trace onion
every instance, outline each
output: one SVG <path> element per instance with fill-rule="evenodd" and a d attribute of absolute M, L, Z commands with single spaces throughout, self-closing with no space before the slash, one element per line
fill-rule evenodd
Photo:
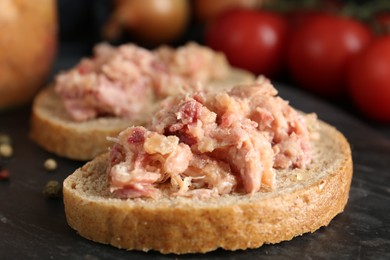
<path fill-rule="evenodd" d="M 1 30 L 0 37 L 0 110 L 29 102 L 44 83 L 47 78 L 57 51 L 57 21 L 56 2 L 51 0 L 41 0 L 38 5 L 37 1 L 26 0 L 0 0 L 0 26 Z"/>
<path fill-rule="evenodd" d="M 122 33 L 124 31 L 128 32 L 138 40 L 148 45 L 156 45 L 173 41 L 182 35 L 189 21 L 190 8 L 188 0 L 116 0 L 114 10 L 103 29 L 103 35 L 106 39 L 111 40 L 117 39 Z"/>

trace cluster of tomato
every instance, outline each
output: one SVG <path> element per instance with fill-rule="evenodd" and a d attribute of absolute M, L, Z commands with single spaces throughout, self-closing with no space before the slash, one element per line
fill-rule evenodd
<path fill-rule="evenodd" d="M 384 35 L 378 36 L 368 24 L 355 18 L 319 11 L 299 11 L 284 13 L 258 8 L 254 9 L 231 9 L 220 14 L 207 25 L 204 38 L 205 44 L 216 50 L 224 52 L 232 65 L 249 70 L 256 74 L 263 74 L 274 80 L 281 76 L 290 78 L 296 85 L 325 98 L 343 100 L 350 99 L 358 110 L 368 118 L 379 122 L 390 123 L 390 35 Z M 390 21 L 386 21 L 386 15 L 377 20 L 385 25 L 390 26 Z"/>

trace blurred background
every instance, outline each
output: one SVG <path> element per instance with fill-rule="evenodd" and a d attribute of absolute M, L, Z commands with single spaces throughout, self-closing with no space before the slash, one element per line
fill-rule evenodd
<path fill-rule="evenodd" d="M 0 0 L 0 7 L 0 93 L 0 109 L 30 101 L 39 88 L 59 71 L 66 69 L 78 62 L 81 56 L 91 56 L 94 44 L 103 41 L 116 45 L 132 42 L 149 49 L 165 44 L 178 46 L 189 41 L 195 41 L 225 53 L 231 65 L 259 74 L 263 74 L 277 82 L 303 91 L 342 108 L 362 120 L 379 127 L 387 127 L 390 123 L 390 30 L 390 0 L 363 1 L 329 0 L 192 0 L 80 0 L 76 1 L 62 0 Z"/>

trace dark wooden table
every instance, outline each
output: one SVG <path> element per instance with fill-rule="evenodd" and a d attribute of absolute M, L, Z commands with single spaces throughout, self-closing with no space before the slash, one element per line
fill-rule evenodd
<path fill-rule="evenodd" d="M 307 112 L 316 112 L 321 119 L 337 127 L 347 138 L 351 144 L 354 164 L 354 173 L 349 201 L 344 212 L 336 217 L 326 228 L 322 228 L 313 234 L 306 234 L 289 241 L 274 245 L 266 245 L 258 249 L 233 252 L 219 250 L 203 255 L 189 255 L 180 257 L 155 253 L 129 252 L 89 241 L 77 235 L 66 223 L 62 199 L 47 199 L 42 194 L 42 190 L 47 181 L 53 180 L 61 181 L 83 163 L 64 159 L 47 153 L 30 141 L 28 135 L 29 127 L 30 105 L 0 114 L 0 132 L 8 134 L 13 139 L 14 156 L 4 162 L 11 173 L 10 181 L 0 182 L 0 259 L 146 259 L 150 258 L 157 259 L 182 258 L 191 259 L 203 258 L 210 259 L 357 259 L 390 259 L 390 139 L 384 136 L 389 133 L 386 128 L 378 130 L 339 109 L 289 86 L 275 83 L 281 96 L 289 100 L 293 106 Z M 61 53 L 53 69 L 54 73 L 73 64 L 78 58 L 80 52 L 76 51 Z M 43 163 L 49 156 L 58 160 L 58 169 L 50 173 L 43 170 Z"/>

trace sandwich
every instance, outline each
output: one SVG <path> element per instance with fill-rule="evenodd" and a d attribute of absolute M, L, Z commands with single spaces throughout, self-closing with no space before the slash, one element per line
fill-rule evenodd
<path fill-rule="evenodd" d="M 254 77 L 251 73 L 231 67 L 223 54 L 215 52 L 206 47 L 191 42 L 176 49 L 165 46 L 160 47 L 154 50 L 148 50 L 130 43 L 115 47 L 105 43 L 98 44 L 94 49 L 94 54 L 90 57 L 84 58 L 74 67 L 57 75 L 52 85 L 44 89 L 35 97 L 32 108 L 30 137 L 39 145 L 46 150 L 63 157 L 82 161 L 89 160 L 102 153 L 107 151 L 109 143 L 105 136 L 115 136 L 127 126 L 133 124 L 142 125 L 151 117 L 160 101 L 167 97 L 198 89 L 202 87 L 215 91 L 236 83 L 253 81 Z"/>
<path fill-rule="evenodd" d="M 296 110 L 277 95 L 277 91 L 268 79 L 260 77 L 252 83 L 240 84 L 219 91 L 197 90 L 168 97 L 158 104 L 158 108 L 144 125 L 130 125 L 114 137 L 107 137 L 110 143 L 109 150 L 88 162 L 67 177 L 63 184 L 63 195 L 66 218 L 69 226 L 86 239 L 127 250 L 156 251 L 165 254 L 205 253 L 221 248 L 227 250 L 249 249 L 285 241 L 328 225 L 333 218 L 343 211 L 347 202 L 352 178 L 352 157 L 348 141 L 336 128 L 320 120 L 313 113 L 307 114 Z"/>

